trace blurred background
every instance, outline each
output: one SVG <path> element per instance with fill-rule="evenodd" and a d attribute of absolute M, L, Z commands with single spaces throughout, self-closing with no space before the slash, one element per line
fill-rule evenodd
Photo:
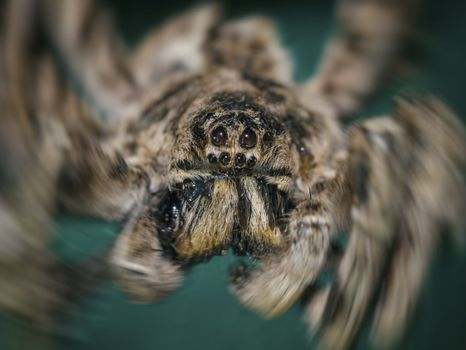
<path fill-rule="evenodd" d="M 209 263 L 196 266 L 188 276 L 182 288 L 158 305 L 138 305 L 131 302 L 109 282 L 93 296 L 83 301 L 64 321 L 57 333 L 63 348 L 79 350 L 90 349 L 187 349 L 193 350 L 234 349 L 312 349 L 316 343 L 308 333 L 306 324 L 302 322 L 299 304 L 277 319 L 267 320 L 241 307 L 228 291 L 228 269 L 236 258 L 229 256 L 213 258 Z M 412 49 L 414 64 L 406 70 L 406 75 L 391 82 L 369 106 L 362 111 L 360 118 L 392 111 L 392 98 L 396 93 L 431 92 L 443 99 L 466 123 L 466 68 L 466 0 L 423 1 L 418 44 Z M 430 275 L 424 286 L 419 304 L 410 327 L 399 349 L 466 349 L 466 254 L 458 251 L 449 243 L 444 243 L 433 262 Z M 296 80 L 300 81 L 309 77 L 315 69 L 326 41 L 332 32 L 334 4 L 330 0 L 288 1 L 253 1 L 239 0 L 225 2 L 225 15 L 231 17 L 258 14 L 270 16 L 277 23 L 284 45 L 291 51 L 295 61 Z M 75 217 L 62 213 L 56 219 L 57 236 L 53 246 L 54 251 L 65 261 L 74 263 L 107 249 L 116 237 L 120 229 L 119 225 Z M 114 9 L 119 29 L 130 45 L 135 44 L 149 29 L 196 3 L 192 1 L 146 0 L 116 0 L 107 2 Z M 20 324 L 6 315 L 0 317 L 0 349 L 9 349 Z M 369 321 L 355 346 L 359 349 L 371 348 L 368 341 Z"/>

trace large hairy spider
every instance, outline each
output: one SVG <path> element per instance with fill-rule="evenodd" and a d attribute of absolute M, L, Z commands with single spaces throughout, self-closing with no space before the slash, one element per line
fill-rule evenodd
<path fill-rule="evenodd" d="M 440 101 L 432 97 L 416 100 L 399 99 L 396 113 L 347 126 L 346 121 L 359 110 L 390 72 L 412 33 L 414 7 L 411 1 L 341 0 L 338 7 L 338 30 L 325 51 L 318 73 L 309 81 L 299 85 L 292 82 L 292 65 L 269 20 L 258 17 L 222 22 L 217 5 L 200 7 L 186 13 L 150 33 L 133 52 L 125 52 L 104 9 L 90 0 L 16 0 L 5 3 L 1 43 L 1 102 L 3 110 L 0 144 L 5 160 L 2 170 L 0 238 L 6 243 L 0 249 L 4 271 L 25 261 L 9 255 L 30 256 L 35 266 L 30 274 L 39 285 L 48 273 L 48 255 L 34 254 L 45 245 L 49 214 L 57 201 L 71 212 L 127 222 L 109 257 L 115 277 L 133 298 L 144 303 L 159 300 L 177 288 L 192 265 L 232 250 L 235 255 L 255 258 L 257 266 L 238 266 L 231 273 L 231 290 L 243 304 L 268 316 L 278 316 L 306 294 L 305 316 L 312 328 L 321 330 L 323 344 L 330 348 L 344 348 L 350 345 L 371 305 L 376 302 L 375 337 L 379 342 L 398 338 L 413 308 L 431 256 L 442 231 L 460 233 L 464 223 L 465 185 L 462 170 L 465 163 L 465 136 L 461 123 Z M 28 312 L 27 281 L 12 275 L 18 280 L 15 298 L 7 291 L 0 296 L 2 305 L 19 312 Z M 59 78 L 63 68 L 76 77 L 80 97 Z M 330 283 L 318 289 L 317 277 L 326 268 L 334 274 Z M 339 254 L 335 244 L 342 231 L 349 241 Z"/>

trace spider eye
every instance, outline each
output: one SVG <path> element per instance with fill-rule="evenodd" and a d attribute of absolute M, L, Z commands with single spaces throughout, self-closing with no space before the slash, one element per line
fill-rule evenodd
<path fill-rule="evenodd" d="M 245 164 L 246 160 L 246 158 L 244 154 L 240 153 L 235 156 L 235 165 L 238 166 L 243 166 Z"/>
<path fill-rule="evenodd" d="M 230 155 L 228 153 L 225 152 L 221 153 L 221 154 L 219 159 L 222 164 L 226 166 L 227 165 L 228 165 L 231 159 Z"/>
<path fill-rule="evenodd" d="M 226 142 L 228 137 L 226 129 L 222 126 L 218 126 L 212 131 L 211 136 L 211 141 L 213 145 L 217 146 L 221 146 L 225 145 Z"/>
<path fill-rule="evenodd" d="M 246 128 L 243 132 L 240 137 L 240 143 L 241 147 L 248 149 L 249 148 L 253 148 L 257 143 L 257 136 L 254 131 L 250 128 Z"/>
<path fill-rule="evenodd" d="M 252 156 L 247 162 L 247 166 L 250 168 L 254 167 L 254 165 L 255 165 L 257 161 L 256 157 Z"/>
<path fill-rule="evenodd" d="M 207 158 L 209 162 L 210 163 L 212 164 L 217 162 L 217 158 L 214 154 L 210 153 L 207 156 Z"/>

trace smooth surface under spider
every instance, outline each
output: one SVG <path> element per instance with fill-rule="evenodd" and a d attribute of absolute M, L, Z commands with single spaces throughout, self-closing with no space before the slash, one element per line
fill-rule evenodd
<path fill-rule="evenodd" d="M 463 126 L 441 101 L 432 97 L 416 100 L 399 100 L 395 114 L 348 126 L 342 121 L 356 113 L 377 89 L 400 56 L 411 34 L 415 7 L 412 2 L 367 0 L 340 0 L 337 16 L 339 29 L 327 47 L 315 77 L 302 84 L 293 83 L 290 56 L 282 46 L 271 22 L 262 16 L 224 22 L 216 5 L 197 7 L 150 33 L 133 52 L 124 52 L 104 9 L 92 1 L 38 1 L 14 0 L 6 4 L 2 43 L 6 49 L 1 63 L 5 84 L 1 101 L 32 125 L 30 142 L 37 153 L 47 153 L 47 161 L 29 160 L 41 171 L 47 194 L 34 197 L 38 204 L 53 208 L 52 197 L 71 212 L 126 222 L 108 259 L 115 277 L 130 296 L 140 302 L 156 302 L 177 289 L 191 266 L 231 250 L 235 255 L 252 257 L 258 262 L 256 267 L 240 266 L 231 271 L 231 289 L 243 305 L 271 317 L 282 313 L 305 295 L 305 317 L 313 329 L 321 329 L 322 343 L 329 348 L 347 348 L 351 343 L 375 300 L 374 338 L 382 343 L 398 339 L 411 313 L 436 244 L 443 230 L 460 233 L 464 224 L 465 187 L 463 173 L 466 146 Z M 78 79 L 89 102 L 108 118 L 104 123 L 60 78 L 57 55 Z M 31 230 L 31 223 L 24 226 L 0 226 L 9 241 L 19 232 Z M 330 269 L 335 277 L 329 285 L 318 289 L 316 281 L 323 269 Z M 347 232 L 348 244 L 339 255 L 333 251 L 339 232 Z M 27 205 L 2 193 L 2 205 L 9 209 L 14 201 Z M 24 137 L 25 132 L 5 117 L 3 123 Z M 33 124 L 27 117 L 29 112 L 16 105 L 32 107 Z M 5 209 L 2 214 L 13 222 L 19 219 Z M 30 179 L 20 180 L 23 189 L 30 185 Z M 14 310 L 18 306 L 2 302 Z"/>

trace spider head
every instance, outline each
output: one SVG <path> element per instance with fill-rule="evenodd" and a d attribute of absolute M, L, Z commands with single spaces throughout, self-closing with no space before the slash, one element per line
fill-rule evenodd
<path fill-rule="evenodd" d="M 285 190 L 290 185 L 293 162 L 289 135 L 287 130 L 276 113 L 259 104 L 249 93 L 235 91 L 215 93 L 209 100 L 205 107 L 198 110 L 193 115 L 186 119 L 185 124 L 179 130 L 176 144 L 172 156 L 168 177 L 171 185 L 182 182 L 186 177 L 198 176 L 224 178 L 235 178 L 247 176 L 273 176 L 277 174 L 284 174 L 289 175 L 289 183 L 284 182 L 279 185 Z"/>
<path fill-rule="evenodd" d="M 232 246 L 235 253 L 259 256 L 284 247 L 283 220 L 289 206 L 289 194 L 293 179 L 293 157 L 289 133 L 276 114 L 247 93 L 234 91 L 216 93 L 209 99 L 207 104 L 185 119 L 179 130 L 168 173 L 169 192 L 177 210 L 171 243 L 179 255 L 186 259 L 203 259 L 220 253 Z"/>

